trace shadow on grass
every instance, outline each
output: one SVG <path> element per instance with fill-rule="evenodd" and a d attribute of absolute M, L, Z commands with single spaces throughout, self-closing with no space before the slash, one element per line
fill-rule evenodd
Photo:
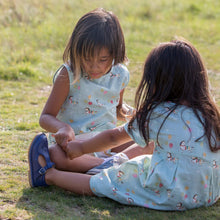
<path fill-rule="evenodd" d="M 56 187 L 52 186 L 48 187 L 25 188 L 22 195 L 18 201 L 16 207 L 22 210 L 26 210 L 29 215 L 34 219 L 146 219 L 144 218 L 157 220 L 164 219 L 162 220 L 175 219 L 194 219 L 192 220 L 200 219 L 198 220 L 206 219 L 213 220 L 220 219 L 220 201 L 211 207 L 204 207 L 196 209 L 181 212 L 161 211 L 153 210 L 140 207 L 130 206 L 126 206 L 118 203 L 107 198 L 90 197 L 84 196 L 79 196 Z"/>
<path fill-rule="evenodd" d="M 91 197 L 83 196 L 79 196 L 69 192 L 63 190 L 53 186 L 48 187 L 25 188 L 22 195 L 19 199 L 16 206 L 17 208 L 28 211 L 26 212 L 35 219 L 83 219 L 99 219 L 115 217 L 120 213 L 121 213 L 119 218 L 123 218 L 126 213 L 130 216 L 127 212 L 133 213 L 131 209 L 141 209 L 146 211 L 146 209 L 138 207 L 131 207 L 125 206 L 106 198 Z"/>

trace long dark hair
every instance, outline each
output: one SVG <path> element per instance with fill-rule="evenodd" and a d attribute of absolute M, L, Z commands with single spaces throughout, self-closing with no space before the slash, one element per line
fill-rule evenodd
<path fill-rule="evenodd" d="M 104 10 L 103 8 L 99 8 L 94 10 L 87 13 L 80 18 L 76 25 L 74 29 L 67 45 L 64 52 L 63 57 L 64 62 L 69 63 L 75 77 L 75 81 L 78 79 L 81 73 L 82 65 L 81 60 L 93 56 L 95 52 L 99 51 L 103 47 L 107 49 L 114 60 L 114 65 L 127 61 L 125 50 L 125 44 L 123 32 L 118 19 L 112 12 Z"/>
<path fill-rule="evenodd" d="M 210 93 L 208 75 L 201 58 L 195 47 L 189 42 L 183 39 L 177 39 L 170 42 L 162 43 L 152 50 L 145 61 L 144 70 L 142 78 L 136 93 L 135 102 L 137 111 L 136 116 L 133 117 L 129 124 L 129 129 L 131 129 L 134 119 L 136 119 L 141 133 L 148 144 L 149 140 L 149 124 L 151 113 L 160 103 L 168 101 L 175 103 L 170 112 L 171 113 L 176 109 L 178 105 L 185 103 L 191 108 L 204 128 L 204 135 L 198 139 L 202 138 L 205 134 L 207 137 L 211 151 L 216 151 L 220 148 L 215 137 L 220 138 L 220 115 L 219 110 Z M 169 113 L 165 118 L 157 134 L 157 142 L 158 140 L 159 132 L 165 121 L 169 116 Z M 200 118 L 199 112 L 201 112 L 203 119 Z"/>

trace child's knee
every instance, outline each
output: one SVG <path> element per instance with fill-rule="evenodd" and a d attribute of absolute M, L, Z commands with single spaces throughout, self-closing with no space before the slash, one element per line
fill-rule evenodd
<path fill-rule="evenodd" d="M 57 152 L 56 147 L 56 145 L 53 145 L 49 147 L 49 151 L 50 159 L 53 161 L 56 157 L 56 153 L 57 155 L 56 150 Z"/>
<path fill-rule="evenodd" d="M 58 169 L 63 167 L 64 166 L 65 166 L 66 157 L 65 154 L 61 148 L 57 145 L 53 145 L 49 147 L 49 153 L 51 161 L 55 163 L 56 168 L 58 168 Z"/>

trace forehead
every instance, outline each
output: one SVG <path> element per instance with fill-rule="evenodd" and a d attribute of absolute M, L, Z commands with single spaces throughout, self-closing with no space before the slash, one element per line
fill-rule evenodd
<path fill-rule="evenodd" d="M 98 58 L 103 57 L 109 57 L 110 55 L 110 54 L 109 50 L 105 47 L 100 47 L 102 48 L 95 48 L 91 51 L 87 51 L 84 55 L 84 57 L 89 57 L 94 58 L 94 57 Z"/>
<path fill-rule="evenodd" d="M 94 55 L 97 56 L 101 57 L 105 56 L 109 56 L 110 54 L 108 49 L 104 47 L 103 47 L 98 50 L 93 51 L 95 52 Z"/>

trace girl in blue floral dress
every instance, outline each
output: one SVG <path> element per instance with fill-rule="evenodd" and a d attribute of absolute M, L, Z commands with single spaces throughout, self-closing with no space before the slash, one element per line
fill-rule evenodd
<path fill-rule="evenodd" d="M 94 152 L 90 155 L 84 155 L 81 157 L 70 161 L 61 147 L 66 147 L 68 142 L 77 139 L 82 139 L 93 136 L 103 130 L 115 128 L 117 123 L 117 119 L 125 121 L 124 113 L 132 114 L 132 108 L 123 102 L 123 98 L 124 90 L 129 81 L 129 72 L 127 68 L 124 64 L 127 60 L 125 48 L 124 36 L 118 18 L 111 12 L 100 8 L 89 12 L 82 16 L 77 23 L 66 47 L 63 56 L 64 63 L 55 73 L 52 90 L 40 117 L 40 126 L 49 133 L 50 157 L 58 169 L 79 172 L 85 172 L 89 170 L 93 173 L 92 168 L 99 165 L 107 166 L 111 166 L 113 159 L 120 163 L 128 159 L 126 155 L 122 153 L 114 155 L 130 146 L 133 142 L 124 145 L 114 149 L 102 152 Z M 96 172 L 100 171 L 96 168 Z"/>
<path fill-rule="evenodd" d="M 110 198 L 123 204 L 134 205 L 160 210 L 176 210 L 180 211 L 214 204 L 219 199 L 220 193 L 220 116 L 219 109 L 210 95 L 207 73 L 200 56 L 198 52 L 192 44 L 181 38 L 170 42 L 162 43 L 151 51 L 145 63 L 143 75 L 136 93 L 136 115 L 125 125 L 111 130 L 107 130 L 86 141 L 72 141 L 63 149 L 71 159 L 89 152 L 105 150 L 132 140 L 144 148 L 152 140 L 155 144 L 155 149 L 152 156 L 144 155 L 138 156 L 120 165 L 109 168 L 94 176 L 60 171 L 48 165 L 50 161 L 49 156 L 45 153 L 46 162 L 33 165 L 36 169 L 45 166 L 45 171 L 41 176 L 45 184 L 58 186 L 64 189 L 80 194 L 93 195 Z M 31 179 L 37 184 L 37 171 L 36 177 Z"/>

